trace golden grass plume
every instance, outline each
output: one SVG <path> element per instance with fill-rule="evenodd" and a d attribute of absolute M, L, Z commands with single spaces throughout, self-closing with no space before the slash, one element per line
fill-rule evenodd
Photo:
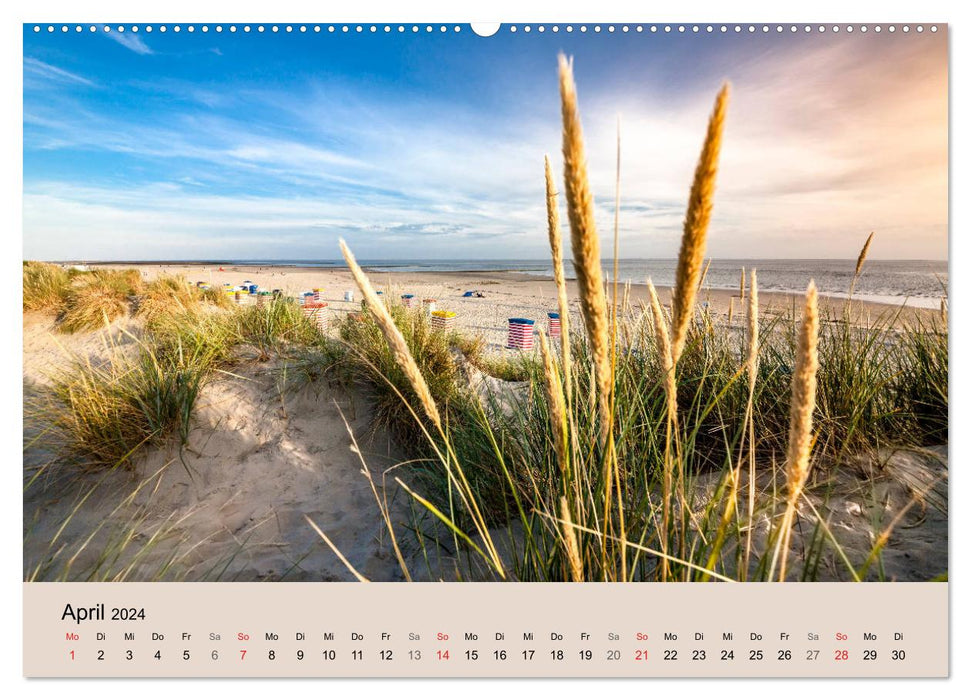
<path fill-rule="evenodd" d="M 700 292 L 702 288 L 703 289 L 712 260 L 713 259 L 709 258 L 706 263 L 701 274 L 699 280 L 698 289 Z"/>
<path fill-rule="evenodd" d="M 749 386 L 749 393 L 753 395 L 758 372 L 759 330 L 759 316 L 757 276 L 757 270 L 752 268 L 749 279 L 749 291 L 747 311 L 747 354 L 745 363 Z"/>
<path fill-rule="evenodd" d="M 546 202 L 547 212 L 548 234 L 552 258 L 554 279 L 557 290 L 558 306 L 560 317 L 561 359 L 567 404 L 572 406 L 572 365 L 570 340 L 570 316 L 563 261 L 562 240 L 557 203 L 557 196 L 549 158 L 545 157 Z"/>
<path fill-rule="evenodd" d="M 754 267 L 750 272 L 746 330 L 747 350 L 745 365 L 748 382 L 748 394 L 746 406 L 745 420 L 748 430 L 749 471 L 748 476 L 748 522 L 746 530 L 746 541 L 742 572 L 743 577 L 747 577 L 752 546 L 753 523 L 756 497 L 755 486 L 755 434 L 753 416 L 753 404 L 759 365 L 759 305 L 757 271 Z M 738 465 L 740 470 L 742 462 L 742 444 L 740 444 Z M 733 481 L 733 487 L 738 489 L 738 479 L 737 474 Z"/>
<path fill-rule="evenodd" d="M 871 245 L 875 232 L 871 232 L 868 236 L 858 256 L 853 277 L 850 286 L 848 297 L 848 303 L 853 297 L 858 280 L 861 273 Z"/>
<path fill-rule="evenodd" d="M 859 254 L 856 265 L 854 276 L 859 276 L 861 272 L 869 251 L 870 246 L 874 237 L 875 232 L 871 232 L 868 236 Z"/>
<path fill-rule="evenodd" d="M 663 468 L 661 544 L 663 553 L 667 555 L 671 510 L 671 502 L 674 490 L 673 485 L 674 471 L 671 452 L 671 438 L 675 425 L 677 414 L 677 389 L 674 363 L 670 338 L 667 326 L 656 291 L 651 280 L 647 280 L 648 290 L 657 346 L 661 361 L 667 410 L 667 436 Z M 667 580 L 669 572 L 669 562 L 665 556 L 662 560 L 662 580 Z"/>
<path fill-rule="evenodd" d="M 677 388 L 675 380 L 671 341 L 665 318 L 654 285 L 650 279 L 647 283 L 656 342 L 661 361 L 662 370 L 664 374 L 664 385 L 669 413 L 675 414 L 677 402 L 676 395 Z"/>
<path fill-rule="evenodd" d="M 569 465 L 569 438 L 567 413 L 562 386 L 547 339 L 546 334 L 541 330 L 539 334 L 540 346 L 544 369 L 545 385 L 555 446 L 561 472 L 566 472 Z"/>
<path fill-rule="evenodd" d="M 781 531 L 771 569 L 774 573 L 776 559 L 781 551 L 781 565 L 779 571 L 779 581 L 785 580 L 786 566 L 792 527 L 798 502 L 802 494 L 809 472 L 813 438 L 812 431 L 815 403 L 818 363 L 818 334 L 819 322 L 817 292 L 814 281 L 810 281 L 806 294 L 803 316 L 799 332 L 795 363 L 791 384 L 792 400 L 790 408 L 790 422 L 786 466 L 787 492 L 787 507 L 780 527 Z"/>
<path fill-rule="evenodd" d="M 605 282 L 601 266 L 600 244 L 594 221 L 593 196 L 588 179 L 586 159 L 575 85 L 571 63 L 562 53 L 559 57 L 559 76 L 563 130 L 564 177 L 574 265 L 580 294 L 581 308 L 589 341 L 597 388 L 596 397 L 600 417 L 601 435 L 605 439 L 609 424 L 609 410 L 611 375 L 609 327 L 605 290 Z"/>
<path fill-rule="evenodd" d="M 688 203 L 675 279 L 675 290 L 672 302 L 672 356 L 676 365 L 683 350 L 694 309 L 705 251 L 707 234 L 712 209 L 716 175 L 728 100 L 729 88 L 727 82 L 718 93 L 708 125 L 706 136 L 695 172 Z"/>
<path fill-rule="evenodd" d="M 795 365 L 792 378 L 792 401 L 790 409 L 790 423 L 787 456 L 787 481 L 790 498 L 797 497 L 807 479 L 812 440 L 812 421 L 815 408 L 816 378 L 818 367 L 818 331 L 819 323 L 816 285 L 812 280 L 807 289 L 804 309 L 799 334 Z"/>

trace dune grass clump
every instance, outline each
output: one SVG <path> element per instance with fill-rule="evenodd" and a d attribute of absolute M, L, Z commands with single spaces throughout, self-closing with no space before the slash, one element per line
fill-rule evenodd
<path fill-rule="evenodd" d="M 240 341 L 238 327 L 232 315 L 217 313 L 202 307 L 194 309 L 172 311 L 155 314 L 146 321 L 144 342 L 152 348 L 152 352 L 161 357 L 177 357 L 184 354 L 188 347 L 192 355 L 206 370 L 231 365 L 234 361 L 234 350 Z"/>
<path fill-rule="evenodd" d="M 115 270 L 99 269 L 88 272 L 68 273 L 70 284 L 63 293 L 63 302 L 57 307 L 49 306 L 45 309 L 60 314 L 58 328 L 64 333 L 72 333 L 97 329 L 115 320 L 128 314 L 137 296 L 143 290 L 143 282 L 140 273 L 136 270 Z M 25 266 L 25 295 L 27 290 L 28 280 L 27 269 Z"/>
<path fill-rule="evenodd" d="M 232 364 L 238 336 L 230 315 L 212 313 L 203 308 L 176 308 L 165 311 L 158 310 L 147 316 L 144 332 L 139 338 L 129 334 L 130 343 L 119 345 L 106 338 L 108 356 L 100 361 L 84 358 L 76 359 L 54 376 L 50 391 L 42 394 L 25 408 L 25 417 L 41 425 L 49 426 L 48 438 L 63 456 L 77 462 L 86 470 L 97 470 L 121 466 L 130 467 L 145 446 L 164 444 L 174 436 L 182 446 L 187 441 L 198 396 L 215 369 Z"/>
<path fill-rule="evenodd" d="M 101 268 L 90 271 L 68 270 L 56 265 L 41 262 L 25 261 L 23 267 L 23 311 L 41 311 L 51 313 L 57 318 L 59 331 L 67 333 L 95 330 L 131 313 L 150 324 L 155 316 L 176 313 L 187 313 L 205 306 L 229 309 L 233 307 L 231 300 L 217 289 L 201 289 L 190 284 L 182 276 L 163 276 L 146 283 L 138 270 Z"/>
<path fill-rule="evenodd" d="M 79 285 L 75 285 L 72 289 L 58 327 L 61 332 L 72 333 L 97 329 L 129 313 L 131 305 L 130 296 L 119 286 L 103 279 L 95 278 L 86 280 Z"/>
<path fill-rule="evenodd" d="M 212 287 L 202 288 L 192 284 L 180 275 L 164 275 L 143 284 L 134 285 L 132 293 L 137 295 L 137 316 L 150 322 L 156 315 L 186 313 L 193 312 L 208 307 L 230 310 L 236 308 L 232 299 L 220 289 Z M 127 271 L 131 280 L 131 273 L 136 271 Z"/>
<path fill-rule="evenodd" d="M 898 409 L 891 417 L 889 429 L 917 444 L 934 445 L 947 444 L 949 435 L 948 428 L 948 330 L 946 324 L 931 322 L 926 324 L 916 323 L 907 328 L 898 339 L 893 364 L 898 370 L 895 375 L 887 380 L 891 401 Z"/>
<path fill-rule="evenodd" d="M 59 313 L 64 309 L 70 291 L 71 277 L 68 271 L 57 265 L 42 262 L 27 261 L 23 262 L 23 311 L 39 311 Z"/>
<path fill-rule="evenodd" d="M 262 360 L 268 359 L 271 352 L 283 344 L 312 345 L 320 338 L 320 332 L 317 326 L 304 315 L 300 306 L 294 301 L 281 297 L 268 300 L 264 305 L 244 307 L 236 313 L 237 334 L 239 342 L 256 347 Z"/>
<path fill-rule="evenodd" d="M 199 347 L 180 347 L 177 352 L 162 354 L 140 343 L 133 353 L 117 348 L 108 362 L 100 364 L 88 361 L 77 361 L 55 379 L 50 393 L 37 405 L 26 410 L 30 418 L 39 419 L 49 427 L 49 441 L 87 470 L 130 466 L 141 448 L 150 444 L 160 444 L 174 434 L 183 442 L 187 439 L 192 412 L 199 393 L 208 375 L 204 350 Z"/>
<path fill-rule="evenodd" d="M 25 407 L 25 415 L 38 424 L 49 426 L 48 437 L 65 456 L 72 457 L 91 470 L 131 464 L 145 445 L 161 445 L 174 436 L 185 445 L 199 393 L 214 374 L 242 360 L 241 348 L 258 348 L 258 360 L 295 348 L 322 348 L 328 346 L 316 325 L 309 321 L 295 302 L 278 298 L 265 304 L 226 311 L 205 303 L 201 293 L 177 278 L 161 278 L 143 286 L 138 315 L 145 323 L 138 337 L 128 332 L 130 343 L 117 345 L 106 336 L 107 356 L 103 361 L 76 359 L 53 379 L 52 389 Z M 127 312 L 127 296 L 122 309 L 119 292 L 132 291 L 133 276 L 111 274 L 85 276 L 83 285 L 73 289 L 75 304 L 61 321 L 73 329 L 94 329 Z M 109 313 L 91 311 L 84 325 L 70 311 L 88 307 L 96 295 L 103 295 L 103 302 L 118 301 L 118 308 Z"/>
<path fill-rule="evenodd" d="M 229 309 L 233 307 L 234 303 L 227 294 L 220 289 L 212 287 L 208 287 L 200 290 L 203 302 L 212 306 L 225 309 Z"/>
<path fill-rule="evenodd" d="M 203 300 L 202 291 L 189 283 L 182 276 L 163 276 L 145 284 L 138 299 L 137 316 L 148 319 L 163 313 L 182 313 L 197 310 Z"/>
<path fill-rule="evenodd" d="M 142 293 L 146 284 L 140 271 L 132 268 L 119 269 L 99 268 L 91 271 L 79 273 L 77 280 L 83 282 L 88 279 L 95 280 L 116 291 L 127 296 L 136 296 Z"/>
<path fill-rule="evenodd" d="M 351 381 L 364 384 L 374 401 L 378 420 L 401 434 L 413 435 L 415 425 L 410 405 L 438 426 L 443 423 L 438 407 L 446 405 L 458 396 L 460 379 L 452 353 L 448 333 L 433 330 L 426 314 L 412 312 L 397 303 L 388 307 L 375 295 L 377 301 L 368 303 L 368 310 L 378 308 L 385 325 L 379 323 L 377 314 L 371 313 L 345 317 L 338 328 L 338 336 L 346 349 L 342 370 Z M 389 324 L 399 331 L 394 347 L 388 343 L 385 330 Z M 405 352 L 412 358 L 410 364 L 399 361 Z M 416 389 L 411 380 L 422 376 L 422 382 Z"/>

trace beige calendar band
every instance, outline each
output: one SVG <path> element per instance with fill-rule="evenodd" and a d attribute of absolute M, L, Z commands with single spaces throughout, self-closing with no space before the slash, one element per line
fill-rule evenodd
<path fill-rule="evenodd" d="M 948 583 L 623 584 L 333 583 L 25 583 L 24 588 L 24 675 L 32 677 L 662 677 L 941 677 L 948 675 Z"/>

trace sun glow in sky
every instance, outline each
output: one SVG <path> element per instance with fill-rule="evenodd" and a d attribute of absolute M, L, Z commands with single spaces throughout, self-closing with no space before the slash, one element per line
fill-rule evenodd
<path fill-rule="evenodd" d="M 461 32 L 334 32 L 214 32 L 35 32 L 24 27 L 24 256 L 37 259 L 336 259 L 338 237 L 345 237 L 361 259 L 547 258 L 542 157 L 550 153 L 559 172 L 559 108 L 556 67 L 560 50 L 573 57 L 601 232 L 612 232 L 617 123 L 621 131 L 621 256 L 674 258 L 691 177 L 714 96 L 724 79 L 733 84 L 708 251 L 718 258 L 854 258 L 868 231 L 878 231 L 872 258 L 946 259 L 948 251 L 948 118 L 947 31 L 915 33 L 733 33 L 507 32 L 482 39 L 463 26 Z"/>

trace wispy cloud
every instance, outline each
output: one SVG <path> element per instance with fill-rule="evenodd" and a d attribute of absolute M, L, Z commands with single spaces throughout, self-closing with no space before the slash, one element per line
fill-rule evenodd
<path fill-rule="evenodd" d="M 154 53 L 152 49 L 147 45 L 140 35 L 130 32 L 125 32 L 113 31 L 105 34 L 106 36 L 134 52 L 140 55 L 148 55 Z"/>
<path fill-rule="evenodd" d="M 75 73 L 66 70 L 32 57 L 24 57 L 23 61 L 24 65 L 25 76 L 30 76 L 45 82 L 60 84 L 68 83 L 89 86 L 96 86 L 95 82 Z"/>
<path fill-rule="evenodd" d="M 371 211 L 353 202 L 304 199 L 200 194 L 198 188 L 169 183 L 133 187 L 66 187 L 64 182 L 46 182 L 34 184 L 24 195 L 24 216 L 31 221 L 32 238 L 27 256 L 46 259 L 112 257 L 139 255 L 181 257 L 225 257 L 231 253 L 234 257 L 301 257 L 334 258 L 337 254 L 337 238 L 346 237 L 365 258 L 426 255 L 448 255 L 445 250 L 429 250 L 429 246 L 441 248 L 444 239 L 452 246 L 465 246 L 473 256 L 495 257 L 495 245 L 521 255 L 528 240 L 525 222 L 517 216 L 509 218 L 497 211 L 472 217 L 462 207 L 448 213 L 407 205 Z M 120 241 L 103 235 L 106 226 L 124 233 L 124 248 L 119 248 Z M 542 210 L 537 206 L 527 219 L 539 217 Z"/>

